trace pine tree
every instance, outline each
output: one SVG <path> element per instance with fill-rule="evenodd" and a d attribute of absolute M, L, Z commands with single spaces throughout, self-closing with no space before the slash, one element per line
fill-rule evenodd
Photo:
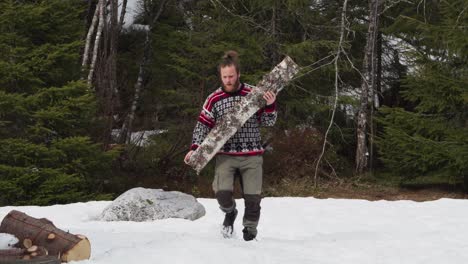
<path fill-rule="evenodd" d="M 76 81 L 80 76 L 79 52 L 82 45 L 83 27 L 81 17 L 85 7 L 83 2 L 66 2 L 58 0 L 44 1 L 19 1 L 8 0 L 0 2 L 0 46 L 2 50 L 0 54 L 0 166 L 0 205 L 19 204 L 45 204 L 81 201 L 97 197 L 107 176 L 112 160 L 115 156 L 115 152 L 103 152 L 100 146 L 89 139 L 89 127 L 94 125 L 95 101 L 94 95 L 83 82 Z"/>
<path fill-rule="evenodd" d="M 383 116 L 379 119 L 384 128 L 379 141 L 379 147 L 382 160 L 387 167 L 407 177 L 408 181 L 428 183 L 447 183 L 456 184 L 464 181 L 465 188 L 468 188 L 468 128 L 467 123 L 468 103 L 468 66 L 468 36 L 467 32 L 468 14 L 462 11 L 468 6 L 465 0 L 428 2 L 424 13 L 414 13 L 407 12 L 398 18 L 392 28 L 395 34 L 413 47 L 413 52 L 407 55 L 411 60 L 410 71 L 403 81 L 401 96 L 409 103 L 403 108 L 385 108 L 381 110 Z"/>

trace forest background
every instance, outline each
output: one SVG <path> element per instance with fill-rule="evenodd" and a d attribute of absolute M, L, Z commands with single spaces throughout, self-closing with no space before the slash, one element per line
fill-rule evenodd
<path fill-rule="evenodd" d="M 262 130 L 266 148 L 264 170 L 264 195 L 273 196 L 362 197 L 372 199 L 399 197 L 417 190 L 442 190 L 444 194 L 464 197 L 468 189 L 468 10 L 468 0 L 341 0 L 337 1 L 305 0 L 140 0 L 136 1 L 100 0 L 0 0 L 0 205 L 51 204 L 114 198 L 127 189 L 138 186 L 182 191 L 200 197 L 212 197 L 213 163 L 197 175 L 182 162 L 190 146 L 193 129 L 205 97 L 220 85 L 216 66 L 225 50 L 236 50 L 240 53 L 242 81 L 255 84 L 288 54 L 301 66 L 301 73 L 278 95 L 279 117 L 275 127 Z"/>

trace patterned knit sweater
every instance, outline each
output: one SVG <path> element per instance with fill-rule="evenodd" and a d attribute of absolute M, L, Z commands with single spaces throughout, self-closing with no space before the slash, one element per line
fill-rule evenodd
<path fill-rule="evenodd" d="M 261 141 L 259 126 L 274 126 L 277 117 L 276 106 L 276 102 L 261 109 L 248 119 L 246 123 L 230 138 L 220 150 L 218 154 L 238 155 L 242 156 L 259 155 L 264 152 Z M 240 87 L 237 91 L 230 93 L 225 91 L 221 88 L 219 88 L 208 96 L 204 104 L 193 133 L 193 137 L 191 150 L 195 150 L 203 141 L 209 132 L 220 118 L 227 113 L 229 109 L 239 102 L 241 99 L 252 91 L 253 87 L 247 84 L 242 83 Z"/>

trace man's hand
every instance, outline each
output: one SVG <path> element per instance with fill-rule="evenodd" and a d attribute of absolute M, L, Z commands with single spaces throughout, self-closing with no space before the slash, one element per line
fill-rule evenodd
<path fill-rule="evenodd" d="M 194 151 L 192 150 L 188 152 L 185 157 L 184 160 L 184 161 L 187 165 L 190 158 Z"/>
<path fill-rule="evenodd" d="M 270 105 L 274 103 L 276 99 L 276 95 L 275 93 L 271 91 L 268 91 L 264 93 L 263 97 L 266 101 L 266 105 Z"/>

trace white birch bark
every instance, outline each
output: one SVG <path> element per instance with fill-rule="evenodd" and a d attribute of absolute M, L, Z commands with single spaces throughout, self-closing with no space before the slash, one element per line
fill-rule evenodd
<path fill-rule="evenodd" d="M 95 10 L 92 21 L 87 34 L 85 48 L 83 56 L 82 66 L 82 70 L 84 70 L 84 69 L 88 63 L 89 57 L 89 50 L 91 43 L 91 39 L 94 34 L 94 33 L 98 19 L 99 9 L 99 5 Z"/>
<path fill-rule="evenodd" d="M 96 36 L 94 44 L 92 62 L 91 60 L 90 70 L 88 74 L 87 82 L 89 86 L 91 86 L 92 80 L 94 74 L 95 66 L 97 59 L 101 37 L 104 25 L 104 14 L 105 4 L 106 0 L 99 0 L 98 6 L 99 12 L 99 22 L 98 24 Z"/>
<path fill-rule="evenodd" d="M 144 54 L 139 66 L 139 71 L 136 84 L 135 85 L 135 91 L 130 112 L 123 123 L 121 130 L 121 133 L 119 138 L 119 142 L 129 144 L 131 140 L 131 136 L 133 123 L 135 116 L 136 109 L 138 105 L 140 96 L 144 89 L 143 85 L 145 70 L 151 58 L 151 51 L 152 47 L 150 34 L 153 27 L 159 18 L 163 11 L 168 0 L 163 0 L 160 4 L 158 11 L 155 15 L 150 21 L 147 28 L 145 29 L 146 33 L 146 37 L 144 45 Z"/>
<path fill-rule="evenodd" d="M 195 170 L 198 174 L 223 146 L 242 126 L 247 120 L 261 108 L 265 106 L 265 101 L 263 97 L 264 92 L 269 91 L 277 92 L 283 88 L 299 71 L 299 67 L 290 57 L 286 57 L 283 61 L 276 66 L 270 73 L 266 74 L 251 93 L 241 99 L 239 103 L 230 109 L 230 111 L 217 122 L 200 146 L 193 153 L 187 163 Z"/>
<path fill-rule="evenodd" d="M 126 11 L 127 4 L 127 0 L 123 0 L 122 6 L 121 9 L 120 17 L 119 22 L 119 29 L 118 31 L 120 32 L 122 30 L 124 23 Z"/>
<path fill-rule="evenodd" d="M 149 60 L 150 52 L 149 50 L 151 46 L 150 43 L 150 35 L 149 37 L 150 32 L 146 31 L 145 49 L 144 54 L 142 61 L 139 66 L 139 71 L 137 81 L 135 85 L 135 91 L 130 112 L 122 126 L 121 133 L 120 137 L 121 137 L 119 141 L 123 143 L 129 144 L 131 140 L 132 127 L 134 119 L 140 96 L 143 86 L 143 81 L 145 69 Z"/>

